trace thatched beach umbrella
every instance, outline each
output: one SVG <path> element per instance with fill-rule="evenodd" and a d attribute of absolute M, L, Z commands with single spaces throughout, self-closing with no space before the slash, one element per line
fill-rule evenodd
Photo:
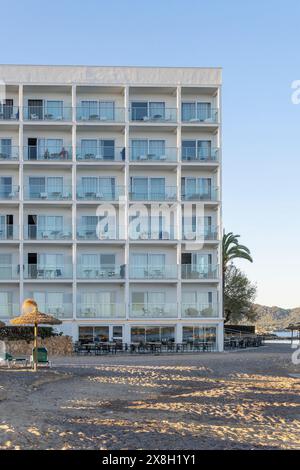
<path fill-rule="evenodd" d="M 39 312 L 37 303 L 32 299 L 27 299 L 23 302 L 22 309 L 22 315 L 11 320 L 11 323 L 15 325 L 34 325 L 34 353 L 33 357 L 34 365 L 34 370 L 37 371 L 37 341 L 38 325 L 40 324 L 55 325 L 63 323 L 53 316 L 49 315 Z"/>

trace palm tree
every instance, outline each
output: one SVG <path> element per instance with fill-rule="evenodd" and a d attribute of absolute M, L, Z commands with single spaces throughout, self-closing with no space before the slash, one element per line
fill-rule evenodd
<path fill-rule="evenodd" d="M 239 244 L 238 238 L 240 238 L 240 235 L 236 235 L 231 232 L 227 233 L 224 233 L 222 243 L 222 248 L 223 270 L 223 283 L 222 281 L 223 298 L 224 300 L 225 284 L 225 275 L 228 263 L 234 259 L 245 259 L 252 263 L 253 261 L 251 256 L 250 251 L 246 246 Z M 225 315 L 224 302 L 223 304 L 223 315 L 225 319 Z"/>
<path fill-rule="evenodd" d="M 224 233 L 223 238 L 222 246 L 223 264 L 223 274 L 225 273 L 228 263 L 232 260 L 237 258 L 242 259 L 246 259 L 252 263 L 253 261 L 251 256 L 250 251 L 246 246 L 240 245 L 238 239 L 241 235 L 235 235 L 231 232 L 227 233 Z"/>

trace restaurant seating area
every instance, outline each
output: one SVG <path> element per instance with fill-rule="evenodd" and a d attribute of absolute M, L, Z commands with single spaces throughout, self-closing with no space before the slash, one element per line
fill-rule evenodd
<path fill-rule="evenodd" d="M 207 352 L 212 352 L 216 350 L 215 342 L 206 341 L 204 342 L 199 341 L 178 343 L 172 342 L 134 342 L 130 343 L 116 342 L 94 342 L 78 341 L 74 343 L 74 353 L 78 355 L 93 355 L 95 356 L 105 354 L 115 354 L 119 353 L 128 354 L 151 354 L 174 353 L 184 353 Z"/>

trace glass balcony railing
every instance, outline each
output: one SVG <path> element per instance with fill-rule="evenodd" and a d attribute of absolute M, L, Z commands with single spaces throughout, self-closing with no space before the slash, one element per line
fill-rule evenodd
<path fill-rule="evenodd" d="M 53 201 L 66 200 L 72 200 L 72 186 L 65 184 L 62 188 L 58 187 L 57 189 L 53 188 L 54 189 L 48 189 L 43 186 L 38 186 L 34 185 L 30 186 L 24 186 L 24 200 L 49 200 Z"/>
<path fill-rule="evenodd" d="M 218 148 L 204 149 L 200 149 L 196 150 L 195 147 L 183 147 L 182 150 L 182 161 L 187 162 L 205 162 L 210 161 L 215 162 L 219 160 L 219 150 Z"/>
<path fill-rule="evenodd" d="M 176 235 L 176 231 L 177 227 L 173 226 L 171 226 L 165 229 L 148 229 L 146 224 L 144 229 L 142 226 L 139 231 L 135 231 L 137 230 L 129 228 L 129 236 L 130 240 L 134 241 L 135 240 L 175 240 L 177 239 Z"/>
<path fill-rule="evenodd" d="M 19 265 L 5 264 L 0 264 L 0 280 L 18 280 L 19 278 L 20 269 Z"/>
<path fill-rule="evenodd" d="M 24 264 L 24 278 L 27 279 L 50 280 L 68 279 L 72 279 L 72 271 L 73 265 L 54 266 L 48 265 L 50 266 L 39 266 L 36 264 Z"/>
<path fill-rule="evenodd" d="M 125 108 L 121 107 L 116 107 L 108 106 L 106 107 L 100 104 L 99 106 L 93 105 L 89 107 L 85 106 L 77 106 L 76 113 L 77 121 L 86 122 L 97 122 L 95 123 L 104 122 L 102 123 L 109 122 L 116 122 L 123 123 L 125 120 Z"/>
<path fill-rule="evenodd" d="M 94 304 L 79 303 L 77 306 L 77 318 L 87 318 L 110 319 L 125 319 L 125 303 L 112 303 L 104 304 L 100 303 Z"/>
<path fill-rule="evenodd" d="M 39 309 L 43 312 L 50 315 L 54 316 L 55 318 L 62 319 L 69 319 L 73 317 L 73 304 L 64 301 L 62 305 L 52 304 L 47 304 L 45 305 L 39 304 Z"/>
<path fill-rule="evenodd" d="M 15 161 L 19 160 L 19 147 L 17 146 L 6 145 L 0 144 L 0 161 Z"/>
<path fill-rule="evenodd" d="M 100 226 L 99 229 L 94 225 L 79 225 L 77 228 L 77 239 L 80 240 L 125 240 L 126 237 L 125 228 L 124 226 L 119 226 L 116 224 L 109 224 L 108 229 L 103 230 Z"/>
<path fill-rule="evenodd" d="M 182 237 L 183 240 L 195 240 L 202 241 L 200 240 L 211 241 L 218 240 L 219 236 L 219 234 L 218 227 L 208 226 L 200 227 L 196 229 L 192 227 L 187 227 L 183 226 L 183 230 Z"/>
<path fill-rule="evenodd" d="M 24 160 L 29 161 L 53 161 L 51 160 L 58 161 L 65 161 L 72 160 L 72 146 L 44 147 L 30 146 L 25 146 L 23 154 Z"/>
<path fill-rule="evenodd" d="M 138 122 L 152 122 L 156 123 L 173 122 L 177 122 L 177 108 L 165 108 L 159 109 L 159 108 L 150 111 L 146 105 L 144 106 L 134 107 L 134 106 L 130 108 L 129 113 L 131 121 Z"/>
<path fill-rule="evenodd" d="M 17 186 L 9 184 L 7 185 L 3 184 L 1 185 L 0 186 L 0 200 L 15 200 L 19 199 L 19 186 Z"/>
<path fill-rule="evenodd" d="M 116 201 L 125 194 L 125 186 L 104 186 L 97 189 L 92 187 L 88 188 L 80 183 L 78 183 L 77 190 L 77 199 L 82 200 L 110 201 Z"/>
<path fill-rule="evenodd" d="M 206 265 L 200 266 L 189 264 L 182 264 L 181 267 L 181 271 L 182 279 L 190 280 L 193 279 L 197 280 L 198 279 L 204 279 L 202 280 L 209 279 L 217 279 L 218 277 L 218 266 L 216 265 Z"/>
<path fill-rule="evenodd" d="M 164 265 L 162 266 L 130 266 L 130 278 L 133 279 L 158 280 L 171 279 L 177 279 L 178 269 L 177 265 Z"/>
<path fill-rule="evenodd" d="M 88 265 L 90 266 L 78 264 L 77 267 L 77 278 L 80 279 L 123 279 L 125 276 L 125 265 L 106 265 L 94 266 Z"/>
<path fill-rule="evenodd" d="M 130 193 L 130 200 L 133 201 L 175 201 L 177 198 L 177 186 L 168 186 L 157 190 L 153 190 L 148 191 L 147 189 L 143 190 L 144 189 L 133 189 Z"/>
<path fill-rule="evenodd" d="M 203 124 L 210 123 L 218 123 L 219 113 L 217 108 L 207 108 L 209 109 L 199 110 L 195 110 L 183 111 L 182 114 L 182 122 L 187 123 L 205 123 Z"/>
<path fill-rule="evenodd" d="M 183 190 L 181 197 L 183 201 L 218 201 L 219 199 L 219 189 L 217 188 L 212 188 L 206 191 L 204 191 L 198 190 L 194 191 L 190 188 L 186 188 L 188 189 L 184 192 Z"/>
<path fill-rule="evenodd" d="M 71 225 L 67 225 L 62 228 L 48 227 L 39 227 L 35 225 L 24 225 L 24 239 L 27 240 L 68 240 L 72 239 L 72 229 Z"/>
<path fill-rule="evenodd" d="M 177 307 L 177 303 L 166 303 L 160 304 L 146 303 L 148 304 L 140 303 L 131 303 L 130 306 L 130 312 L 129 314 L 130 318 L 150 319 L 173 318 L 177 318 L 178 314 Z"/>
<path fill-rule="evenodd" d="M 217 318 L 219 313 L 219 311 L 218 304 L 210 303 L 205 304 L 191 303 L 182 303 L 182 317 L 185 318 Z"/>
<path fill-rule="evenodd" d="M 3 319 L 10 319 L 12 318 L 20 315 L 20 308 L 19 304 L 13 303 L 8 303 L 4 304 L 0 304 L 0 318 Z"/>
<path fill-rule="evenodd" d="M 55 122 L 64 121 L 72 121 L 72 107 L 68 106 L 59 105 L 55 106 L 45 106 L 34 105 L 28 106 L 23 108 L 23 116 L 24 120 L 37 121 L 48 121 L 52 122 L 57 121 Z"/>
<path fill-rule="evenodd" d="M 125 147 L 117 147 L 113 146 L 109 147 L 104 147 L 99 149 L 92 147 L 87 147 L 77 150 L 77 161 L 91 161 L 110 162 L 114 162 L 114 161 L 118 162 L 125 161 Z"/>
<path fill-rule="evenodd" d="M 0 106 L 0 121 L 18 121 L 19 119 L 19 108 L 18 106 L 14 106 L 7 104 L 3 104 L 1 105 Z"/>
<path fill-rule="evenodd" d="M 130 161 L 135 162 L 176 162 L 177 158 L 178 152 L 176 147 L 167 147 L 162 151 L 157 152 L 153 151 L 141 151 L 131 146 L 130 151 Z"/>
<path fill-rule="evenodd" d="M 19 238 L 19 226 L 17 225 L 0 225 L 0 240 L 18 240 Z"/>

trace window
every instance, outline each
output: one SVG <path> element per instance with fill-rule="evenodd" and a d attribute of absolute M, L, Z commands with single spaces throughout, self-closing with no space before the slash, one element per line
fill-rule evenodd
<path fill-rule="evenodd" d="M 63 101 L 59 100 L 47 100 L 45 108 L 45 119 L 63 119 Z"/>
<path fill-rule="evenodd" d="M 40 198 L 43 194 L 47 192 L 48 196 L 56 194 L 62 194 L 63 190 L 63 177 L 29 177 L 29 190 L 30 198 Z"/>
<path fill-rule="evenodd" d="M 115 106 L 113 101 L 83 100 L 81 103 L 81 107 L 80 112 L 79 119 L 90 120 L 106 120 L 113 121 L 115 118 Z"/>
<path fill-rule="evenodd" d="M 132 199 L 135 200 L 159 200 L 164 199 L 166 191 L 165 188 L 165 178 L 153 178 L 135 177 L 131 177 Z"/>
<path fill-rule="evenodd" d="M 12 254 L 6 253 L 1 253 L 0 256 L 0 279 L 11 279 L 12 277 Z"/>
<path fill-rule="evenodd" d="M 145 102 L 136 101 L 131 103 L 131 120 L 136 121 L 157 120 L 165 120 L 165 102 L 149 102 L 145 101 Z"/>
<path fill-rule="evenodd" d="M 182 121 L 201 121 L 201 122 L 209 120 L 210 121 L 212 117 L 211 103 L 207 102 L 183 102 L 182 105 Z"/>
<path fill-rule="evenodd" d="M 1 317 L 6 318 L 11 316 L 12 312 L 12 292 L 2 292 L 4 291 L 0 292 L 0 313 Z"/>
<path fill-rule="evenodd" d="M 210 200 L 212 196 L 212 182 L 211 178 L 204 178 L 182 177 L 181 183 L 182 197 L 185 199 L 206 199 Z"/>
<path fill-rule="evenodd" d="M 156 342 L 162 342 L 166 343 L 175 341 L 175 327 L 171 326 L 155 326 L 151 327 L 131 327 L 131 342 L 135 343 Z"/>
<path fill-rule="evenodd" d="M 42 139 L 38 139 L 37 146 L 38 155 L 38 159 L 43 159 L 57 156 L 58 157 L 61 152 L 63 148 L 63 139 L 50 139 L 40 138 Z"/>
<path fill-rule="evenodd" d="M 4 139 L 0 139 L 0 159 L 8 159 L 12 157 L 12 140 L 10 139 L 2 138 Z"/>
<path fill-rule="evenodd" d="M 204 326 L 206 327 L 190 326 L 184 326 L 183 329 L 183 341 L 193 344 L 195 342 L 208 342 L 213 343 L 214 348 L 216 344 L 216 327 Z"/>
<path fill-rule="evenodd" d="M 105 199 L 115 199 L 115 177 L 92 177 L 81 177 L 82 187 L 82 191 L 84 196 L 95 196 L 97 195 Z"/>
<path fill-rule="evenodd" d="M 5 176 L 1 177 L 0 178 L 0 197 L 3 198 L 8 198 L 12 192 L 12 177 L 8 177 Z"/>

